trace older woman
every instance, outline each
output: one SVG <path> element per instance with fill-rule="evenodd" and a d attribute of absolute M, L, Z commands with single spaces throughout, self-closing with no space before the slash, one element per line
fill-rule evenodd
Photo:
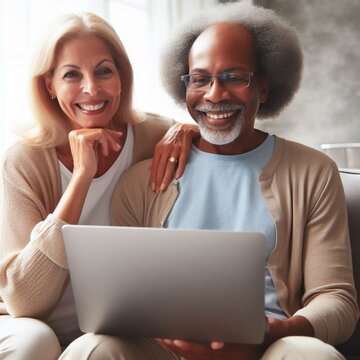
<path fill-rule="evenodd" d="M 95 14 L 84 14 L 63 16 L 52 26 L 34 59 L 32 74 L 32 102 L 37 125 L 25 134 L 24 140 L 16 144 L 7 151 L 3 164 L 4 197 L 1 221 L 0 308 L 0 358 L 29 359 L 56 359 L 61 355 L 61 350 L 81 334 L 78 328 L 61 232 L 63 223 L 110 225 L 110 200 L 116 182 L 123 171 L 136 162 L 152 156 L 154 148 L 173 123 L 169 120 L 154 115 L 138 114 L 132 110 L 132 95 L 133 79 L 132 68 L 122 43 L 111 26 Z M 153 167 L 152 185 L 154 189 L 165 188 L 174 172 L 176 163 L 180 159 L 177 176 L 181 173 L 185 164 L 191 136 L 197 132 L 192 125 L 175 125 L 158 147 L 157 160 Z"/>

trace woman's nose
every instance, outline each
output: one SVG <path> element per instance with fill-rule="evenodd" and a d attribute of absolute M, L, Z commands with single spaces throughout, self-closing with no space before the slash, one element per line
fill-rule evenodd
<path fill-rule="evenodd" d="M 99 91 L 100 87 L 96 79 L 92 76 L 86 76 L 88 77 L 84 77 L 82 89 L 83 89 L 83 92 L 85 92 L 92 96 L 95 96 Z"/>

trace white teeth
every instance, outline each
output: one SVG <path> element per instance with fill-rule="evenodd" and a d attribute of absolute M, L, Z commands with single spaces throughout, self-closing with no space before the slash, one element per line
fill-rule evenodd
<path fill-rule="evenodd" d="M 103 106 L 104 108 L 105 102 L 102 102 L 102 103 L 91 105 L 80 104 L 80 103 L 78 104 L 81 109 L 87 111 L 95 111 L 101 109 Z"/>
<path fill-rule="evenodd" d="M 235 112 L 232 112 L 228 113 L 218 114 L 206 113 L 206 116 L 210 118 L 211 119 L 220 119 L 227 118 L 235 114 Z"/>

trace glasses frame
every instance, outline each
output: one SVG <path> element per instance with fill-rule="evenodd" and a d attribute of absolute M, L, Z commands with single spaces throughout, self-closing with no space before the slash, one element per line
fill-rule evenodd
<path fill-rule="evenodd" d="M 187 91 L 204 92 L 206 92 L 210 90 L 214 82 L 214 78 L 216 78 L 220 80 L 221 86 L 229 90 L 226 85 L 226 81 L 225 81 L 224 77 L 229 74 L 236 73 L 236 71 L 225 71 L 219 74 L 202 74 L 198 73 L 190 74 L 186 74 L 181 76 L 181 81 L 183 81 Z M 189 83 L 190 77 L 190 76 L 194 75 L 200 75 L 207 76 L 210 78 L 209 82 L 201 87 L 197 88 L 193 88 L 189 87 Z M 249 79 L 248 80 L 248 84 L 247 82 L 246 86 L 237 84 L 239 85 L 234 84 L 232 85 L 234 89 L 238 88 L 239 90 L 247 88 L 250 86 L 252 76 L 253 76 L 257 73 L 245 70 L 240 70 L 243 72 L 247 74 Z"/>

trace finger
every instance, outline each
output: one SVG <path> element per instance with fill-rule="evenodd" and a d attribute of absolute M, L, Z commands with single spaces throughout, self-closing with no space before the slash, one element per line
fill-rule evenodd
<path fill-rule="evenodd" d="M 109 147 L 115 151 L 119 151 L 121 147 L 118 139 L 124 135 L 120 132 L 103 129 L 87 129 L 87 131 L 83 133 L 83 136 L 87 138 L 89 142 L 91 141 L 98 146 L 94 146 L 95 151 L 99 145 L 104 156 L 107 156 L 109 152 Z"/>
<path fill-rule="evenodd" d="M 160 191 L 164 191 L 169 185 L 174 176 L 175 171 L 177 164 L 177 159 L 173 156 L 172 156 L 167 160 L 167 164 L 164 175 L 161 181 L 160 190 Z M 169 161 L 172 159 L 174 159 L 174 161 Z"/>
<path fill-rule="evenodd" d="M 178 350 L 178 348 L 174 345 L 173 344 L 171 340 L 167 339 L 155 339 L 156 342 L 166 350 L 170 352 L 174 352 Z"/>
<path fill-rule="evenodd" d="M 152 160 L 150 169 L 151 173 L 150 177 L 151 187 L 153 191 L 156 191 L 156 183 L 158 168 L 161 157 L 161 152 L 157 151 L 157 147 L 161 146 L 160 145 L 156 145 L 155 148 L 154 155 Z"/>
<path fill-rule="evenodd" d="M 175 340 L 173 341 L 173 345 L 174 345 L 179 348 L 183 351 L 187 351 L 191 350 L 193 346 L 188 342 L 181 340 Z"/>
<path fill-rule="evenodd" d="M 189 342 L 181 340 L 174 340 L 173 343 L 174 348 L 173 352 L 178 354 L 187 359 L 208 360 L 214 358 L 215 354 L 211 348 L 208 343 L 204 344 Z M 215 359 L 220 359 L 217 355 Z"/>
<path fill-rule="evenodd" d="M 218 350 L 223 349 L 225 344 L 223 343 L 225 342 L 221 342 L 213 341 L 210 345 L 213 350 Z"/>
<path fill-rule="evenodd" d="M 182 175 L 184 173 L 185 167 L 186 166 L 192 143 L 192 137 L 188 132 L 184 137 L 182 142 L 181 143 L 181 147 L 178 162 L 177 170 L 175 175 L 176 179 L 179 179 Z"/>
<path fill-rule="evenodd" d="M 106 136 L 102 136 L 104 137 L 100 137 L 98 141 L 97 140 L 96 145 L 101 147 L 101 150 L 104 156 L 108 156 L 108 138 L 107 140 Z M 95 149 L 98 147 L 94 147 Z"/>
<path fill-rule="evenodd" d="M 168 339 L 157 338 L 155 339 L 158 343 L 171 346 L 172 344 L 172 340 Z"/>
<path fill-rule="evenodd" d="M 109 129 L 103 129 L 103 130 L 111 135 L 115 138 L 120 138 L 125 134 L 121 131 L 118 131 Z"/>
<path fill-rule="evenodd" d="M 155 185 L 156 191 L 159 191 L 162 183 L 162 179 L 164 178 L 167 166 L 168 166 L 168 160 L 171 155 L 168 148 L 165 148 L 158 162 L 156 176 L 155 181 Z M 173 172 L 174 171 L 174 167 L 172 167 Z"/>
<path fill-rule="evenodd" d="M 178 140 L 174 140 L 172 144 L 172 149 L 169 155 L 166 159 L 161 159 L 161 161 L 166 160 L 164 171 L 161 175 L 159 171 L 158 172 L 157 184 L 161 183 L 160 184 L 159 190 L 161 191 L 165 190 L 168 186 L 170 182 L 175 175 L 176 167 L 177 169 L 178 160 L 181 149 L 181 144 Z M 162 175 L 162 177 L 159 176 Z"/>
<path fill-rule="evenodd" d="M 151 179 L 152 187 L 154 187 L 156 191 L 166 188 L 169 182 L 172 177 L 166 172 L 169 166 L 172 169 L 168 171 L 173 175 L 175 172 L 175 168 L 168 164 L 168 159 L 172 156 L 176 159 L 178 159 L 181 149 L 181 143 L 176 139 L 172 139 L 171 141 L 162 139 L 161 142 L 156 145 L 154 153 L 154 157 L 152 166 L 151 170 L 152 172 Z M 164 183 L 163 179 L 166 174 L 166 180 Z"/>
<path fill-rule="evenodd" d="M 120 145 L 119 140 L 123 135 L 122 133 L 111 131 L 113 132 L 107 131 L 106 132 L 105 130 L 104 135 L 108 143 L 108 146 L 114 151 L 118 151 L 120 150 L 122 146 Z"/>
<path fill-rule="evenodd" d="M 155 184 L 156 188 L 156 191 L 158 191 L 165 187 L 162 186 L 162 181 L 165 175 L 167 166 L 168 166 L 168 159 L 170 155 L 168 153 L 167 155 L 164 153 L 159 161 L 157 169 Z"/>

